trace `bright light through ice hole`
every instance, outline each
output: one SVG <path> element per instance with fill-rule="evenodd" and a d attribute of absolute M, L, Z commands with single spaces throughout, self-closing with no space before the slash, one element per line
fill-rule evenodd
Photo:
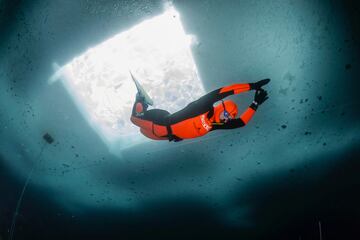
<path fill-rule="evenodd" d="M 74 59 L 59 70 L 55 75 L 62 75 L 62 82 L 71 94 L 80 110 L 88 120 L 90 124 L 98 133 L 106 143 L 116 147 L 125 148 L 145 139 L 140 133 L 138 128 L 130 122 L 131 110 L 135 99 L 136 89 L 130 77 L 129 69 L 140 82 L 154 101 L 154 107 L 165 109 L 172 113 L 184 107 L 192 101 L 200 97 L 205 92 L 198 77 L 196 67 L 190 50 L 191 36 L 186 35 L 181 24 L 179 14 L 171 7 L 164 14 L 145 21 L 88 50 L 82 55 Z"/>

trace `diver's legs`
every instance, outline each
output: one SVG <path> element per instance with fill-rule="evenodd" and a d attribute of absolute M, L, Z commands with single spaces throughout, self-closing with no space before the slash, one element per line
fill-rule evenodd
<path fill-rule="evenodd" d="M 145 120 L 151 121 L 156 124 L 163 125 L 167 125 L 168 123 L 168 118 L 167 118 L 170 114 L 168 111 L 160 109 L 153 109 L 147 110 L 148 106 L 148 105 L 145 101 L 144 97 L 139 94 L 136 95 L 136 100 L 133 106 L 132 113 L 132 117 L 136 117 Z"/>

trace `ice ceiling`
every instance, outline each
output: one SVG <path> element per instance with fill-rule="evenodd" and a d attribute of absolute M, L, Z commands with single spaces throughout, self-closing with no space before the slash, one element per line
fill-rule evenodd
<path fill-rule="evenodd" d="M 144 140 L 145 138 L 139 134 L 138 128 L 130 122 L 131 111 L 136 92 L 136 88 L 130 77 L 129 71 L 133 72 L 155 102 L 155 107 L 174 112 L 186 106 L 191 100 L 195 100 L 204 93 L 203 87 L 198 77 L 197 70 L 190 49 L 193 37 L 185 33 L 181 23 L 179 14 L 174 8 L 170 7 L 161 15 L 144 21 L 128 30 L 121 33 L 90 49 L 58 70 L 50 80 L 52 82 L 60 78 L 81 111 L 91 125 L 107 144 L 115 148 L 124 148 Z"/>

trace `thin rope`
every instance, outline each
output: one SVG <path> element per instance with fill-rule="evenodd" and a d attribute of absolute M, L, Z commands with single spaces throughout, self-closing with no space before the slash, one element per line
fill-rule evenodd
<path fill-rule="evenodd" d="M 39 165 L 41 161 L 41 156 L 45 148 L 46 144 L 47 143 L 44 143 L 38 156 L 37 155 L 38 162 L 34 164 L 33 165 L 31 170 L 29 174 L 23 187 L 22 191 L 18 200 L 17 203 L 16 209 L 13 216 L 10 232 L 10 236 L 9 240 L 11 240 L 13 239 L 16 226 L 16 220 L 22 201 L 24 194 L 29 183 L 33 174 L 35 167 Z"/>

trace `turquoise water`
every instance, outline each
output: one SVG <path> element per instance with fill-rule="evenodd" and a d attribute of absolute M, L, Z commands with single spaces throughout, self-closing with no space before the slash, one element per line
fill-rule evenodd
<path fill-rule="evenodd" d="M 50 1 L 0 2 L 0 190 L 0 238 L 8 239 L 13 214 L 23 186 L 31 170 L 35 166 L 17 217 L 14 239 L 96 238 L 173 238 L 177 236 L 183 239 L 211 237 L 227 239 L 234 236 L 247 239 L 306 239 L 318 237 L 318 223 L 321 221 L 325 237 L 346 235 L 347 239 L 360 234 L 355 224 L 360 220 L 357 190 L 359 186 L 359 103 L 357 91 L 359 84 L 359 7 L 348 2 L 300 1 L 173 1 L 173 5 L 180 14 L 185 31 L 198 39 L 191 49 L 199 74 L 206 91 L 237 82 L 252 82 L 265 78 L 273 79 L 268 86 L 269 100 L 260 107 L 253 120 L 246 127 L 229 131 L 212 133 L 206 138 L 192 142 L 143 144 L 124 151 L 122 156 L 113 155 L 83 117 L 67 92 L 60 83 L 50 85 L 46 82 L 54 72 L 51 63 L 65 64 L 89 48 L 102 42 L 108 38 L 164 11 L 164 1 Z M 230 98 L 236 101 L 242 110 L 252 102 L 252 92 Z M 55 140 L 50 145 L 42 138 L 48 132 Z"/>

